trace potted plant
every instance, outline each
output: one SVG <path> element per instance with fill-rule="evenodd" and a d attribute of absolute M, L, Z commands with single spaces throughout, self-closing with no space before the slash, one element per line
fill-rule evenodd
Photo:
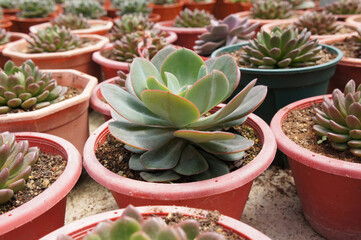
<path fill-rule="evenodd" d="M 70 143 L 63 139 L 49 134 L 29 132 L 23 132 L 12 134 L 4 132 L 1 135 L 1 150 L 2 154 L 1 179 L 4 180 L 8 172 L 16 172 L 15 168 L 9 171 L 9 167 L 4 167 L 12 160 L 17 161 L 22 173 L 29 174 L 30 164 L 33 164 L 33 168 L 40 168 L 36 171 L 49 171 L 34 163 L 35 156 L 39 154 L 39 150 L 45 154 L 49 154 L 53 156 L 60 155 L 64 160 L 66 166 L 61 175 L 57 178 L 55 182 L 51 182 L 46 190 L 31 199 L 27 202 L 7 212 L 0 215 L 0 224 L 1 240 L 11 239 L 24 240 L 36 240 L 52 231 L 64 225 L 66 200 L 66 197 L 79 178 L 81 171 L 81 156 L 75 147 Z M 13 191 L 4 187 L 2 180 L 1 197 Z M 24 180 L 16 180 L 17 186 L 25 184 Z M 6 182 L 20 179 L 20 175 L 14 179 L 12 175 L 8 176 L 13 179 Z M 10 154 L 18 151 L 18 154 L 16 159 Z M 19 153 L 20 149 L 24 149 L 24 153 Z M 5 166 L 4 164 L 3 160 L 6 160 Z M 14 187 L 14 183 L 10 184 Z M 30 181 L 25 182 L 29 184 Z"/>
<path fill-rule="evenodd" d="M 336 88 L 331 95 L 320 96 L 309 98 L 292 103 L 279 110 L 272 120 L 271 127 L 276 137 L 279 149 L 287 155 L 295 182 L 298 194 L 300 198 L 304 215 L 311 226 L 320 234 L 328 239 L 358 239 L 361 235 L 360 215 L 354 213 L 361 211 L 360 203 L 361 199 L 361 169 L 359 141 L 358 135 L 360 131 L 360 127 L 358 118 L 361 106 L 359 102 L 360 98 L 360 86 L 356 89 L 355 82 L 351 81 L 346 85 L 344 93 Z"/>
<path fill-rule="evenodd" d="M 104 84 L 101 89 L 104 98 L 116 112 L 112 110 L 112 116 L 117 121 L 104 123 L 87 141 L 84 152 L 84 166 L 91 177 L 104 186 L 110 189 L 119 207 L 125 206 L 131 202 L 135 205 L 164 204 L 169 205 L 176 204 L 218 210 L 222 213 L 237 218 L 241 216 L 253 179 L 267 168 L 274 156 L 275 150 L 271 132 L 267 129 L 267 125 L 253 114 L 247 117 L 246 125 L 251 127 L 262 145 L 262 149 L 250 163 L 232 172 L 227 164 L 239 160 L 243 161 L 244 151 L 252 146 L 253 142 L 239 135 L 229 135 L 230 133 L 221 131 L 222 126 L 235 126 L 245 122 L 247 115 L 260 105 L 266 94 L 266 88 L 262 86 L 254 87 L 255 81 L 251 83 L 228 104 L 212 110 L 216 112 L 205 117 L 200 117 L 228 97 L 239 83 L 239 71 L 233 58 L 226 55 L 219 58 L 209 59 L 204 63 L 201 57 L 187 49 L 164 48 L 150 61 L 143 58 L 137 58 L 133 61 L 126 83 L 127 92 L 114 84 Z M 125 148 L 140 154 L 123 156 L 126 166 L 137 173 L 143 181 L 121 176 L 105 168 L 98 160 L 94 151 L 103 144 L 109 131 L 128 146 Z M 134 131 L 128 133 L 121 125 L 129 120 L 134 122 Z M 232 196 L 238 199 L 234 204 L 224 204 L 221 199 Z M 159 95 L 149 102 L 144 97 L 145 92 Z M 186 183 L 176 183 L 177 179 L 188 179 Z M 138 131 L 139 123 L 144 124 L 143 130 Z M 165 149 L 171 154 L 161 154 Z M 143 102 L 137 98 L 142 95 Z M 174 182 L 172 184 L 157 182 Z M 169 80 L 163 86 L 165 79 Z M 188 99 L 183 98 L 185 93 Z M 127 120 L 120 115 L 126 116 Z"/>
<path fill-rule="evenodd" d="M 101 230 L 105 230 L 106 226 L 114 226 L 124 222 L 134 222 L 138 229 L 142 228 L 146 235 L 150 234 L 154 239 L 157 235 L 162 239 L 161 235 L 166 231 L 169 231 L 169 234 L 172 235 L 179 231 L 187 233 L 188 239 L 193 239 L 198 235 L 197 239 L 224 239 L 225 236 L 246 239 L 269 240 L 269 238 L 255 229 L 239 221 L 223 215 L 217 215 L 211 212 L 199 209 L 171 206 L 159 206 L 137 207 L 128 206 L 126 209 L 108 212 L 96 215 L 68 225 L 44 237 L 40 240 L 54 240 L 58 237 L 61 239 L 77 239 L 76 232 L 80 230 L 95 233 L 95 234 Z M 175 219 L 182 216 L 185 219 Z M 147 226 L 154 226 L 150 230 Z M 140 233 L 134 232 L 133 234 L 137 235 Z M 70 237 L 70 238 L 65 237 L 65 234 Z M 138 225 L 140 220 L 141 226 Z M 191 229 L 194 231 L 192 234 Z M 94 228 L 97 223 L 98 225 Z"/>
<path fill-rule="evenodd" d="M 361 14 L 361 4 L 359 1 L 355 0 L 339 0 L 341 1 L 336 1 L 329 4 L 325 6 L 326 11 L 336 15 L 338 20 L 343 21 L 347 18 L 353 15 Z"/>
<path fill-rule="evenodd" d="M 30 34 L 30 38 L 24 39 L 13 43 L 9 43 L 3 51 L 4 55 L 9 57 L 18 65 L 28 59 L 32 59 L 39 68 L 46 69 L 74 69 L 95 76 L 100 77 L 99 74 L 100 70 L 97 64 L 91 61 L 92 53 L 104 47 L 109 42 L 108 38 L 102 36 L 91 34 L 76 35 L 71 33 L 70 30 L 63 27 L 53 26 L 55 27 L 48 27 L 43 30 L 39 30 L 37 34 Z M 54 41 L 59 43 L 54 45 Z"/>
<path fill-rule="evenodd" d="M 8 32 L 4 29 L 0 29 L 0 66 L 2 69 L 4 65 L 7 60 L 10 60 L 2 54 L 2 50 L 5 48 L 8 43 L 16 41 L 24 38 L 28 36 L 27 35 L 22 33 L 12 32 Z"/>
<path fill-rule="evenodd" d="M 216 1 L 214 0 L 186 0 L 184 3 L 184 8 L 187 8 L 191 10 L 197 9 L 201 10 L 205 10 L 207 12 L 211 14 L 213 13 L 213 9 Z"/>
<path fill-rule="evenodd" d="M 12 16 L 16 15 L 20 10 L 18 5 L 18 1 L 10 0 L 0 0 L 0 6 L 3 10 L 3 12 L 5 15 Z"/>
<path fill-rule="evenodd" d="M 152 13 L 152 9 L 150 8 L 149 7 L 150 1 L 148 0 L 112 0 L 111 8 L 107 8 L 108 16 L 114 18 L 118 18 L 124 15 L 131 14 L 142 14 L 148 16 L 149 21 L 156 22 L 160 20 L 160 15 L 156 13 Z"/>
<path fill-rule="evenodd" d="M 299 33 L 297 29 L 291 28 L 285 29 L 275 28 L 269 33 L 263 31 L 258 33 L 256 39 L 252 40 L 248 43 L 235 45 L 221 48 L 215 51 L 211 56 L 218 56 L 225 53 L 230 53 L 238 59 L 244 82 L 236 92 L 237 92 L 245 85 L 257 77 L 259 83 L 268 86 L 269 92 L 263 105 L 256 111 L 268 124 L 277 110 L 292 102 L 307 97 L 318 95 L 326 93 L 327 87 L 330 79 L 334 73 L 336 65 L 342 58 L 342 52 L 338 49 L 334 47 L 326 45 L 319 45 L 317 39 L 309 40 L 311 33 L 306 31 L 306 29 Z M 332 55 L 332 58 L 326 57 L 325 61 L 318 61 L 323 58 L 324 50 Z"/>
<path fill-rule="evenodd" d="M 10 61 L 5 65 L 4 69 L 1 73 L 3 81 L 1 84 L 2 91 L 0 95 L 1 102 L 0 107 L 0 132 L 5 131 L 10 131 L 14 132 L 25 131 L 43 132 L 52 134 L 63 138 L 71 142 L 81 151 L 89 134 L 88 123 L 88 101 L 97 81 L 94 77 L 79 72 L 74 70 L 50 70 L 39 71 L 39 69 L 30 59 L 19 67 Z M 33 81 L 30 88 L 26 85 Z"/>
<path fill-rule="evenodd" d="M 163 21 L 172 20 L 178 15 L 183 8 L 184 2 L 183 0 L 153 0 L 149 5 L 150 8 L 152 8 L 152 12 L 160 15 L 161 17 L 158 21 Z"/>
<path fill-rule="evenodd" d="M 92 19 L 99 19 L 106 15 L 106 11 L 102 5 L 96 0 L 78 0 L 76 1 L 66 1 L 63 7 L 63 10 L 65 14 L 71 14 L 78 15 L 82 14 L 85 18 Z"/>
<path fill-rule="evenodd" d="M 175 32 L 178 37 L 174 44 L 191 49 L 193 49 L 195 42 L 198 38 L 198 35 L 205 33 L 207 31 L 205 27 L 210 25 L 213 16 L 204 10 L 200 11 L 196 9 L 192 11 L 188 9 L 185 9 L 177 16 L 175 20 L 163 21 L 156 23 L 155 28 L 168 32 Z"/>

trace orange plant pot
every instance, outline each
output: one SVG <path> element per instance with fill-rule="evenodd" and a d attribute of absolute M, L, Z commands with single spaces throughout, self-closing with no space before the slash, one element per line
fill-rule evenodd
<path fill-rule="evenodd" d="M 159 21 L 173 20 L 179 13 L 183 8 L 184 3 L 180 0 L 176 3 L 175 4 L 157 5 L 153 4 L 155 3 L 150 3 L 149 7 L 153 9 L 153 13 L 156 13 L 160 15 L 161 17 Z"/>

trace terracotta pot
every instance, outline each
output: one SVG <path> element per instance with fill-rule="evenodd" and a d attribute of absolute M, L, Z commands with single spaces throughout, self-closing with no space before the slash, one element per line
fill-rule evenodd
<path fill-rule="evenodd" d="M 174 32 L 176 33 L 178 37 L 174 44 L 180 46 L 193 50 L 193 46 L 195 45 L 194 41 L 198 40 L 198 35 L 200 35 L 203 33 L 207 32 L 206 28 L 189 28 L 177 27 L 173 27 L 174 21 L 172 20 L 170 21 L 163 21 L 156 23 L 154 27 L 161 30 L 168 32 Z"/>
<path fill-rule="evenodd" d="M 254 179 L 264 171 L 271 163 L 275 155 L 276 149 L 276 145 L 271 130 L 265 122 L 254 114 L 250 114 L 246 123 L 253 127 L 263 146 L 261 152 L 247 165 L 237 170 L 225 175 L 215 178 L 203 181 L 184 183 L 164 184 L 166 183 L 154 183 L 135 180 L 123 177 L 108 170 L 98 161 L 95 155 L 94 150 L 105 141 L 105 137 L 109 131 L 107 126 L 109 122 L 104 123 L 90 136 L 85 145 L 83 154 L 84 166 L 90 176 L 96 181 L 111 191 L 119 207 L 122 208 L 130 204 L 137 206 L 152 205 L 174 205 L 185 206 L 213 210 L 217 210 L 221 213 L 237 219 L 241 217 L 246 202 Z M 225 199 L 234 199 L 225 204 Z"/>
<path fill-rule="evenodd" d="M 11 28 L 13 24 L 10 20 L 6 19 L 0 19 L 0 28 L 4 28 L 6 31 L 10 31 Z"/>
<path fill-rule="evenodd" d="M 14 42 L 24 38 L 28 37 L 28 35 L 21 33 L 14 32 L 10 32 L 10 42 Z M 2 45 L 0 45 L 0 68 L 3 68 L 5 63 L 11 58 L 5 57 L 2 53 L 3 49 L 8 45 L 6 44 Z"/>
<path fill-rule="evenodd" d="M 300 109 L 308 107 L 315 103 L 321 103 L 323 100 L 323 96 L 319 96 L 298 101 L 286 106 L 278 111 L 271 123 L 271 127 L 277 139 L 278 148 L 287 155 L 295 182 L 298 194 L 300 198 L 303 211 L 305 217 L 314 230 L 329 240 L 361 239 L 361 215 L 356 213 L 361 213 L 361 164 L 348 162 L 324 156 L 310 151 L 299 146 L 287 137 L 283 132 L 281 126 L 283 119 L 285 119 L 288 113 L 294 109 Z"/>
<path fill-rule="evenodd" d="M 56 79 L 59 85 L 70 86 L 83 89 L 83 92 L 79 95 L 63 101 L 38 110 L 28 112 L 4 114 L 0 116 L 0 132 L 6 131 L 17 132 L 27 131 L 32 132 L 42 132 L 52 134 L 63 138 L 71 142 L 81 152 L 86 140 L 89 135 L 88 118 L 88 114 L 89 100 L 92 92 L 97 83 L 96 78 L 85 74 L 75 70 L 67 69 L 63 70 L 42 70 L 45 72 L 52 72 L 52 76 Z"/>
<path fill-rule="evenodd" d="M 178 0 L 178 2 L 174 4 L 158 5 L 153 4 L 155 3 L 151 3 L 150 2 L 149 7 L 153 9 L 152 12 L 155 13 L 159 14 L 161 17 L 159 21 L 173 20 L 179 13 L 183 8 L 184 3 L 183 2 L 182 0 Z"/>
<path fill-rule="evenodd" d="M 40 18 L 17 18 L 19 17 L 14 18 L 13 22 L 14 26 L 15 29 L 13 31 L 21 32 L 26 34 L 29 33 L 29 28 L 34 25 L 36 25 L 42 23 L 48 22 L 55 17 L 55 14 L 53 14 L 48 17 Z"/>
<path fill-rule="evenodd" d="M 56 181 L 46 190 L 28 202 L 0 216 L 0 240 L 36 240 L 54 230 L 63 226 L 65 218 L 66 197 L 77 181 L 81 172 L 81 155 L 73 145 L 64 139 L 51 135 L 42 133 L 26 132 L 16 133 L 16 140 L 28 140 L 31 146 L 38 146 L 44 152 L 56 155 L 60 155 L 67 160 L 67 165 L 64 171 Z"/>
<path fill-rule="evenodd" d="M 96 225 L 101 221 L 110 220 L 114 221 L 120 217 L 124 209 L 119 210 L 111 211 L 99 214 L 74 222 L 63 227 L 39 240 L 56 240 L 60 233 L 68 235 L 72 237 L 77 240 L 82 239 L 87 232 L 93 230 Z M 158 216 L 163 218 L 172 212 L 172 214 L 179 213 L 183 215 L 192 216 L 200 218 L 204 218 L 208 213 L 208 211 L 199 209 L 183 207 L 171 206 L 148 206 L 146 207 L 138 207 L 137 209 L 141 212 L 144 217 Z M 266 236 L 262 233 L 246 224 L 239 221 L 235 219 L 222 215 L 221 215 L 218 222 L 226 231 L 228 230 L 234 232 L 244 238 L 248 240 L 272 240 Z"/>
<path fill-rule="evenodd" d="M 196 9 L 203 10 L 212 14 L 213 12 L 214 6 L 216 1 L 214 0 L 209 1 L 211 2 L 195 2 L 192 0 L 186 0 L 184 4 L 184 8 L 188 8 L 188 9 L 192 10 Z"/>
<path fill-rule="evenodd" d="M 78 37 L 85 39 L 88 39 L 95 42 L 93 44 L 85 47 L 67 51 L 65 52 L 43 53 L 26 53 L 27 49 L 27 43 L 24 39 L 7 45 L 3 52 L 4 55 L 9 57 L 13 60 L 16 65 L 20 65 L 28 59 L 32 59 L 37 66 L 41 69 L 74 69 L 100 78 L 100 69 L 98 65 L 92 61 L 92 53 L 102 48 L 109 42 L 108 38 L 102 36 L 90 34 L 88 35 L 85 34 Z"/>
<path fill-rule="evenodd" d="M 110 21 L 106 21 L 98 19 L 89 19 L 88 22 L 89 23 L 91 27 L 88 29 L 82 29 L 72 30 L 71 32 L 74 34 L 79 34 L 77 35 L 84 34 L 92 34 L 103 35 L 107 34 L 112 27 L 114 23 Z M 44 23 L 32 26 L 29 28 L 30 32 L 36 34 L 39 30 L 40 29 L 44 29 L 47 27 L 52 26 L 50 22 L 45 22 L 47 23 Z"/>
<path fill-rule="evenodd" d="M 214 8 L 214 14 L 217 19 L 222 19 L 226 17 L 231 14 L 235 13 L 240 12 L 242 11 L 242 7 L 240 3 L 238 2 L 232 2 L 229 0 L 217 0 L 216 4 Z"/>
<path fill-rule="evenodd" d="M 16 14 L 21 10 L 19 9 L 7 9 L 3 8 L 3 14 L 6 15 L 12 16 L 16 16 Z"/>

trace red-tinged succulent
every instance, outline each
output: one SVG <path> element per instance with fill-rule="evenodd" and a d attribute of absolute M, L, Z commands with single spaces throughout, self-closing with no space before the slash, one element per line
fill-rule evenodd
<path fill-rule="evenodd" d="M 333 13 L 328 13 L 325 11 L 321 12 L 317 12 L 316 11 L 312 12 L 307 12 L 303 15 L 296 21 L 295 21 L 293 25 L 301 31 L 304 29 L 306 29 L 312 33 L 312 35 L 320 35 L 333 34 L 337 32 L 342 28 L 341 24 L 337 22 L 337 16 L 332 14 Z"/>

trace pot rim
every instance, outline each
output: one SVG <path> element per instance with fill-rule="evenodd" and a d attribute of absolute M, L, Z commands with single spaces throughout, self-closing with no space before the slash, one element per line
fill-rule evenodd
<path fill-rule="evenodd" d="M 66 225 L 63 227 L 47 235 L 39 240 L 55 240 L 60 233 L 64 234 L 77 235 L 78 238 L 80 234 L 84 234 L 88 231 L 98 223 L 107 219 L 113 220 L 118 219 L 121 215 L 125 209 L 116 210 L 105 212 L 81 219 Z M 144 216 L 150 216 L 154 214 L 161 216 L 166 216 L 170 213 L 180 213 L 184 215 L 189 215 L 199 217 L 205 217 L 209 211 L 195 208 L 182 207 L 174 206 L 145 206 L 143 207 L 136 207 L 142 214 Z M 227 229 L 231 229 L 238 234 L 248 239 L 267 240 L 271 240 L 271 239 L 256 229 L 240 221 L 230 217 L 221 214 L 218 223 Z"/>
<path fill-rule="evenodd" d="M 259 154 L 251 162 L 237 170 L 219 177 L 197 182 L 168 184 L 164 183 L 154 183 L 135 180 L 120 176 L 106 169 L 97 159 L 94 152 L 96 141 L 100 140 L 99 135 L 104 135 L 109 131 L 107 127 L 110 120 L 101 125 L 88 139 L 84 147 L 83 156 L 83 164 L 89 175 L 96 181 L 111 190 L 117 192 L 132 196 L 138 194 L 143 198 L 159 199 L 163 200 L 186 199 L 190 199 L 204 197 L 229 191 L 242 186 L 251 181 L 263 172 L 271 163 L 275 155 L 277 146 L 272 132 L 269 126 L 259 117 L 253 114 L 249 114 L 246 122 L 254 128 L 261 141 L 263 146 Z"/>
<path fill-rule="evenodd" d="M 81 172 L 81 156 L 77 149 L 72 144 L 66 140 L 56 136 L 44 133 L 28 132 L 19 132 L 15 134 L 17 138 L 26 139 L 39 139 L 39 144 L 47 143 L 47 144 L 59 147 L 64 154 L 67 161 L 66 167 L 64 171 L 54 183 L 50 187 L 34 198 L 26 203 L 12 210 L 0 215 L 0 232 L 4 234 L 13 230 L 33 220 L 47 211 L 55 205 L 68 194 L 75 184 L 80 176 Z"/>
<path fill-rule="evenodd" d="M 10 35 L 10 42 L 6 43 L 2 45 L 0 45 L 0 53 L 2 53 L 2 51 L 7 45 L 7 44 L 18 41 L 24 38 L 28 37 L 28 35 L 23 33 L 17 32 L 9 32 Z M 11 41 L 12 38 L 19 38 L 13 41 Z"/>
<path fill-rule="evenodd" d="M 165 21 L 162 21 L 158 22 L 153 26 L 157 29 L 169 32 L 174 32 L 177 34 L 201 34 L 207 32 L 207 31 L 206 27 L 200 28 L 199 27 L 195 28 L 176 27 L 173 27 L 174 20 L 169 20 Z"/>
<path fill-rule="evenodd" d="M 280 22 L 286 22 L 293 19 L 297 19 L 299 17 L 297 16 L 293 16 L 292 18 L 284 19 L 257 19 L 251 18 L 251 11 L 241 11 L 243 12 L 233 13 L 240 18 L 243 18 L 248 17 L 248 21 L 251 23 L 259 22 L 261 26 L 266 24 L 271 23 L 275 21 Z M 301 10 L 295 10 L 294 12 L 297 14 L 302 15 L 307 11 Z"/>
<path fill-rule="evenodd" d="M 101 86 L 106 83 L 114 83 L 114 80 L 120 78 L 117 76 L 112 78 L 111 78 L 104 81 L 98 84 L 97 85 L 94 89 L 90 99 L 90 104 L 91 108 L 100 113 L 107 116 L 111 117 L 111 107 L 106 103 L 100 100 L 98 96 L 99 92 L 101 95 L 100 88 Z"/>
<path fill-rule="evenodd" d="M 321 95 L 300 100 L 292 103 L 284 107 L 277 112 L 274 116 L 272 120 L 270 125 L 273 132 L 276 138 L 277 144 L 279 149 L 288 156 L 291 155 L 294 160 L 303 164 L 309 167 L 325 172 L 340 176 L 352 178 L 361 179 L 361 164 L 357 163 L 348 162 L 329 157 L 313 152 L 298 145 L 286 136 L 282 130 L 281 124 L 283 120 L 291 110 L 311 106 L 312 103 L 318 103 L 322 102 L 324 97 L 331 97 L 331 95 Z"/>

